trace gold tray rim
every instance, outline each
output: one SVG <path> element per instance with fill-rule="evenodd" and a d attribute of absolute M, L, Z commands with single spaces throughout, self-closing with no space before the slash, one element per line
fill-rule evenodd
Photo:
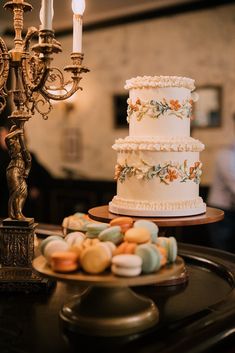
<path fill-rule="evenodd" d="M 186 272 L 185 263 L 182 257 L 178 256 L 177 257 L 175 262 L 171 264 L 167 264 L 158 271 L 154 273 L 148 274 L 144 274 L 139 276 L 131 277 L 125 277 L 117 276 L 108 271 L 98 275 L 88 274 L 80 270 L 74 271 L 76 272 L 64 273 L 54 272 L 48 264 L 44 256 L 39 256 L 33 260 L 33 266 L 36 271 L 46 277 L 49 277 L 58 280 L 65 281 L 80 282 L 81 284 L 99 286 L 113 287 L 124 286 L 135 286 L 153 284 L 159 284 L 170 281 L 173 282 L 178 280 Z"/>

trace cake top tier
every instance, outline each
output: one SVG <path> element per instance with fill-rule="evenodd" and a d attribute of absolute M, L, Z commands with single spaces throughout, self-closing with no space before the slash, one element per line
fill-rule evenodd
<path fill-rule="evenodd" d="M 172 87 L 181 87 L 186 88 L 192 91 L 195 89 L 194 80 L 186 77 L 170 76 L 137 76 L 137 77 L 130 79 L 126 81 L 125 89 L 149 88 Z"/>

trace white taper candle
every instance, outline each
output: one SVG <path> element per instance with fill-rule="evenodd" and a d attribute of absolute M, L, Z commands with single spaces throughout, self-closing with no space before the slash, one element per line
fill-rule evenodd
<path fill-rule="evenodd" d="M 85 8 L 85 0 L 72 0 L 72 9 L 74 14 L 73 17 L 73 52 L 76 53 L 81 53 L 82 51 L 82 16 L 84 12 Z"/>
<path fill-rule="evenodd" d="M 53 4 L 53 0 L 42 0 L 41 5 L 40 15 L 41 27 L 42 30 L 52 30 L 52 21 L 54 14 Z"/>

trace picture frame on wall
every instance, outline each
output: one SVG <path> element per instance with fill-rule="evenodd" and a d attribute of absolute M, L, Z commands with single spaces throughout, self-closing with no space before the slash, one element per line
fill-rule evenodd
<path fill-rule="evenodd" d="M 128 128 L 127 117 L 127 111 L 128 103 L 127 105 L 128 94 L 122 93 L 120 94 L 114 94 L 113 96 L 114 116 L 114 127 L 117 128 Z"/>
<path fill-rule="evenodd" d="M 201 86 L 197 88 L 196 92 L 198 95 L 198 100 L 193 103 L 193 118 L 191 124 L 191 128 L 199 128 L 220 127 L 222 124 L 222 87 L 214 85 L 207 85 L 205 86 Z M 127 104 L 128 94 L 123 93 L 119 94 L 113 94 L 114 116 L 114 128 L 128 128 L 127 117 Z"/>
<path fill-rule="evenodd" d="M 192 128 L 199 128 L 220 127 L 222 124 L 222 86 L 206 85 L 208 86 L 202 86 L 197 88 L 196 92 L 199 96 L 197 101 L 193 105 L 193 119 L 191 124 Z"/>

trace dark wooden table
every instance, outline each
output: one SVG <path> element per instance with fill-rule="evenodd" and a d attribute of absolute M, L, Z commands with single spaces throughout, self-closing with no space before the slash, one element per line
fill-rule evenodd
<path fill-rule="evenodd" d="M 188 282 L 180 285 L 168 286 L 160 286 L 152 285 L 132 288 L 137 292 L 151 298 L 157 305 L 160 311 L 160 321 L 155 327 L 144 333 L 116 338 L 100 338 L 89 336 L 74 335 L 64 330 L 59 319 L 59 312 L 63 304 L 76 294 L 82 293 L 85 287 L 78 284 L 58 282 L 54 289 L 48 293 L 25 294 L 21 293 L 1 293 L 0 298 L 0 353 L 69 353 L 76 352 L 81 353 L 92 352 L 113 353 L 117 352 L 128 353 L 172 353 L 185 352 L 189 353 L 216 352 L 230 353 L 234 352 L 235 334 L 235 255 L 208 248 L 179 243 L 179 253 L 185 260 L 189 275 Z"/>

